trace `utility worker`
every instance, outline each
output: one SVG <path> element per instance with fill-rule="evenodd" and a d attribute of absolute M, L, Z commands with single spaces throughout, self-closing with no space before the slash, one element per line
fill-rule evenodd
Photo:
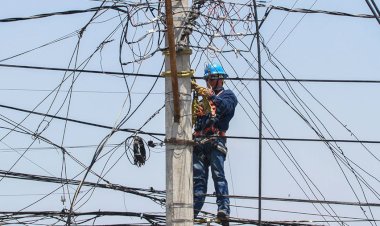
<path fill-rule="evenodd" d="M 196 217 L 204 204 L 209 172 L 209 167 L 211 167 L 211 172 L 214 183 L 215 193 L 217 197 L 216 201 L 218 208 L 217 218 L 223 222 L 225 222 L 224 225 L 228 225 L 228 218 L 230 214 L 228 184 L 225 176 L 224 167 L 224 163 L 227 153 L 225 132 L 228 130 L 230 121 L 234 115 L 235 109 L 238 102 L 236 97 L 232 91 L 223 88 L 224 78 L 229 77 L 221 65 L 214 63 L 206 65 L 204 71 L 204 78 L 207 84 L 207 88 L 202 87 L 192 81 L 192 86 L 197 94 L 203 96 L 203 103 L 198 103 L 195 112 L 196 116 L 194 126 L 194 140 L 196 144 L 194 148 L 193 158 L 194 208 L 194 217 Z M 204 107 L 209 104 L 209 111 Z"/>

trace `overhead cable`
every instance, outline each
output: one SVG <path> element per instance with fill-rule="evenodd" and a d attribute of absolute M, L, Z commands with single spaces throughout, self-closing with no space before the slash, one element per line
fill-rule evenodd
<path fill-rule="evenodd" d="M 8 18 L 0 19 L 0 23 L 11 22 L 21 21 L 28 20 L 44 18 L 53 16 L 62 15 L 69 15 L 85 13 L 92 12 L 96 12 L 100 10 L 112 9 L 126 13 L 128 12 L 120 8 L 124 7 L 122 6 L 103 6 L 101 7 L 95 7 L 87 9 L 81 10 L 72 10 L 57 12 L 48 13 L 40 14 L 35 15 L 27 17 L 20 17 Z"/>
<path fill-rule="evenodd" d="M 32 66 L 26 65 L 0 64 L 0 67 L 19 68 L 27 69 L 46 70 L 68 72 L 75 72 L 95 74 L 112 75 L 117 75 L 122 77 L 127 76 L 143 77 L 164 78 L 164 77 L 158 74 L 136 73 L 125 72 L 107 71 L 94 70 L 80 69 L 75 69 L 52 67 Z M 262 80 L 270 82 L 308 82 L 313 83 L 311 82 L 322 83 L 371 83 L 380 84 L 380 80 L 371 80 L 367 79 L 363 80 L 363 79 L 359 80 L 353 79 L 300 79 L 292 78 L 294 79 L 280 78 L 265 78 L 265 76 Z M 248 81 L 258 81 L 260 78 L 255 78 L 251 77 L 251 78 L 230 77 L 228 78 L 224 78 L 224 80 Z M 203 79 L 203 76 L 195 76 L 192 78 L 199 79 Z"/>
<path fill-rule="evenodd" d="M 376 18 L 377 21 L 380 25 L 380 12 L 376 4 L 373 0 L 371 0 L 371 3 L 369 0 L 365 0 L 368 6 L 373 14 L 374 18 Z"/>
<path fill-rule="evenodd" d="M 136 129 L 126 128 L 120 128 L 116 129 L 112 126 L 108 126 L 74 119 L 47 114 L 28 110 L 0 104 L 0 107 L 23 112 L 38 115 L 44 116 L 57 119 L 70 121 L 71 122 L 102 128 L 107 129 L 115 129 L 116 131 L 120 131 L 124 132 L 144 134 L 152 136 L 165 136 L 165 133 L 152 132 L 148 132 Z M 290 141 L 313 142 L 330 142 L 353 143 L 359 143 L 376 144 L 380 144 L 380 141 L 374 140 L 358 140 L 336 139 L 322 139 L 300 138 L 279 138 L 263 137 L 263 140 L 274 141 L 282 140 L 283 141 Z M 224 136 L 227 138 L 234 139 L 257 140 L 259 139 L 259 137 L 245 136 Z"/>
<path fill-rule="evenodd" d="M 154 188 L 146 189 L 129 187 L 117 184 L 111 183 L 99 183 L 84 181 L 83 184 L 84 186 L 91 187 L 101 188 L 120 191 L 136 195 L 145 197 L 150 199 L 161 204 L 165 203 L 165 197 L 163 191 L 155 190 Z M 79 185 L 81 182 L 81 180 L 75 180 L 71 179 L 54 177 L 50 176 L 37 175 L 21 173 L 9 171 L 0 170 L 0 175 L 1 177 L 17 179 L 22 180 L 27 180 L 53 183 L 62 184 Z"/>
<path fill-rule="evenodd" d="M 142 4 L 131 4 L 119 5 L 109 6 L 95 7 L 87 9 L 79 10 L 71 10 L 56 12 L 46 13 L 34 15 L 26 17 L 20 17 L 6 18 L 0 19 L 0 23 L 13 22 L 44 18 L 53 16 L 64 15 L 83 14 L 81 13 L 95 12 L 101 10 L 106 10 L 110 9 L 120 11 L 118 12 L 128 13 L 128 10 L 124 9 L 128 6 L 137 6 Z M 263 4 L 259 4 L 258 7 L 263 7 L 271 9 L 296 13 L 315 14 L 322 14 L 338 16 L 342 16 L 360 18 L 379 18 L 375 15 L 363 14 L 354 14 L 342 12 L 335 11 L 317 10 L 303 9 L 301 8 L 297 9 L 287 8 L 287 7 L 271 5 L 267 6 Z M 366 0 L 370 7 L 372 12 L 372 7 L 368 1 Z M 233 4 L 227 2 L 225 4 Z M 150 6 L 146 3 L 145 4 L 146 6 Z"/>
<path fill-rule="evenodd" d="M 335 11 L 317 10 L 305 9 L 297 8 L 295 9 L 278 6 L 270 5 L 272 6 L 267 6 L 270 8 L 275 10 L 279 10 L 284 11 L 296 13 L 315 14 L 322 14 L 338 16 L 354 17 L 359 18 L 369 18 L 371 19 L 376 17 L 374 15 L 364 14 L 354 14 L 342 12 Z"/>

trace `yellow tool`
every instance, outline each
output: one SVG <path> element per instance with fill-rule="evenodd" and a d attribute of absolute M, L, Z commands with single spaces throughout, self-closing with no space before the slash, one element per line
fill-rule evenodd
<path fill-rule="evenodd" d="M 194 125 L 196 117 L 199 116 L 208 115 L 206 114 L 210 113 L 215 116 L 215 106 L 213 102 L 209 100 L 208 99 L 209 96 L 213 94 L 213 90 L 203 87 L 196 83 L 194 79 L 193 79 L 191 83 L 193 91 L 192 113 L 192 121 L 193 125 Z M 201 100 L 198 100 L 199 96 L 203 96 Z"/>

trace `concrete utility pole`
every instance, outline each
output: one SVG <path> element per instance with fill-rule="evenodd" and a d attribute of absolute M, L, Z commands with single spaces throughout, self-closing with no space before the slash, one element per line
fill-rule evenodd
<path fill-rule="evenodd" d="M 188 8 L 187 0 L 166 0 L 166 22 L 167 26 L 166 41 L 169 50 L 164 52 L 165 56 L 165 73 L 166 77 L 165 82 L 166 126 L 166 219 L 167 225 L 193 225 L 193 181 L 192 152 L 193 148 L 191 144 L 192 137 L 191 114 L 191 84 L 190 57 L 191 51 L 187 49 L 178 50 L 175 45 L 180 38 L 181 32 L 179 28 L 183 23 L 183 19 L 186 18 L 185 12 Z"/>

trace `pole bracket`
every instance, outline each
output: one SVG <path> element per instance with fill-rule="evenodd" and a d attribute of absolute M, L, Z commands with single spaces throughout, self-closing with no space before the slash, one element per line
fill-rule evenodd
<path fill-rule="evenodd" d="M 192 77 L 194 75 L 195 71 L 192 69 L 188 70 L 190 71 L 178 71 L 177 73 L 177 77 L 183 77 L 181 78 Z M 164 77 L 171 77 L 171 71 L 165 71 L 160 74 Z"/>

